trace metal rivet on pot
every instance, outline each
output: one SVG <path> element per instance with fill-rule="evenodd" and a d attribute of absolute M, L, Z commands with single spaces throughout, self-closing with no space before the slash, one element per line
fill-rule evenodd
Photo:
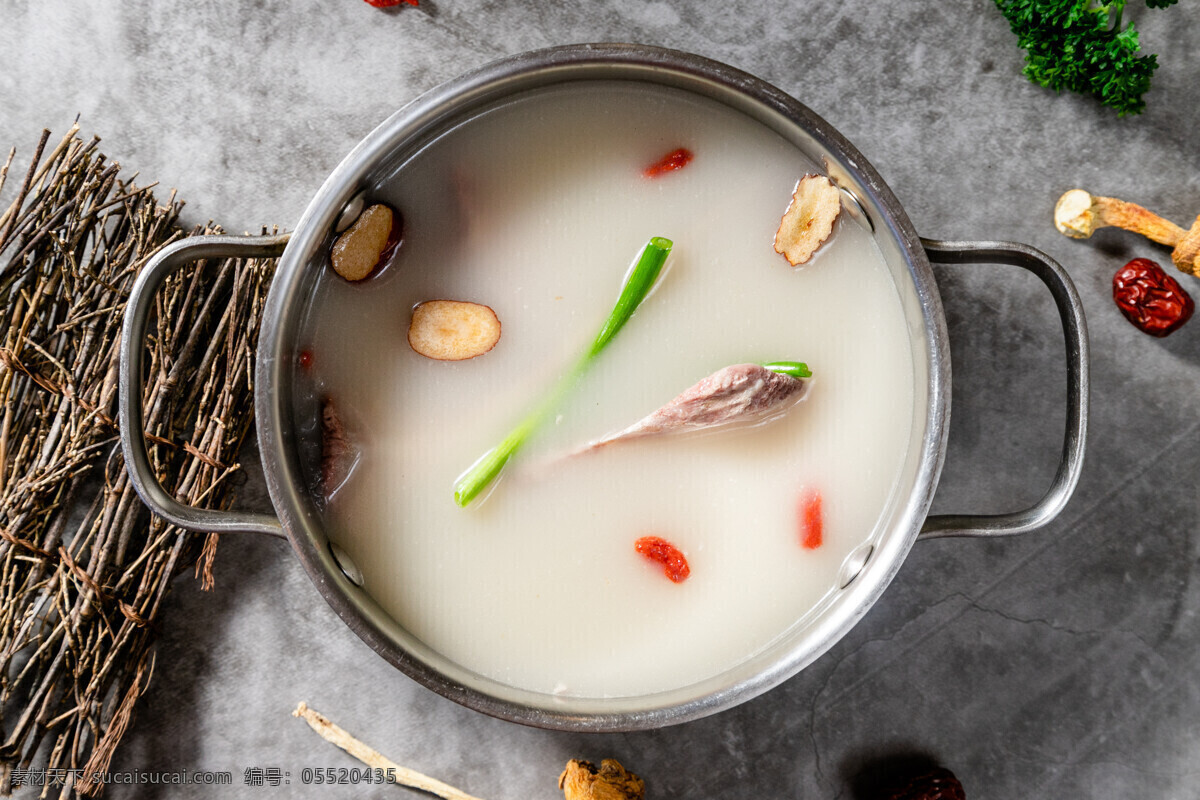
<path fill-rule="evenodd" d="M 863 570 L 873 553 L 874 548 L 872 544 L 867 543 L 852 551 L 846 558 L 840 570 L 838 584 L 839 588 L 845 588 L 853 582 Z"/>
<path fill-rule="evenodd" d="M 858 223 L 862 225 L 869 231 L 873 233 L 875 229 L 873 222 L 865 210 L 857 195 L 852 191 L 844 187 L 838 186 L 841 196 L 842 205 L 851 218 L 855 219 Z"/>
<path fill-rule="evenodd" d="M 336 562 L 344 575 L 353 583 L 357 586 L 362 586 L 364 582 L 364 577 L 361 571 L 345 551 L 336 543 L 330 542 L 330 550 Z"/>
<path fill-rule="evenodd" d="M 365 192 L 358 192 L 346 205 L 343 209 L 335 225 L 335 232 L 341 233 L 353 224 L 361 214 L 364 208 L 365 202 Z"/>

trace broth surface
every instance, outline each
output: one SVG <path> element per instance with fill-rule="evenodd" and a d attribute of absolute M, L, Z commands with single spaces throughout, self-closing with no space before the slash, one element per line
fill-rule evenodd
<path fill-rule="evenodd" d="M 871 235 L 843 213 L 830 240 L 809 265 L 793 269 L 772 248 L 773 235 L 799 177 L 823 170 L 775 133 L 726 106 L 684 92 L 638 84 L 576 84 L 521 96 L 446 133 L 399 168 L 371 197 L 404 215 L 404 240 L 391 266 L 375 278 L 353 285 L 324 270 L 299 347 L 312 353 L 313 390 L 330 397 L 362 451 L 353 473 L 326 505 L 326 529 L 363 570 L 366 589 L 397 621 L 433 648 L 469 669 L 522 689 L 589 697 L 636 695 L 677 688 L 725 671 L 780 637 L 832 590 L 843 558 L 873 534 L 888 508 L 908 447 L 913 414 L 913 354 L 897 291 Z M 804 360 L 814 372 L 806 398 L 779 420 L 757 427 L 683 437 L 655 437 L 564 460 L 562 454 L 644 417 L 705 376 L 733 363 Z M 661 283 L 483 499 L 463 510 L 452 500 L 455 479 L 522 419 L 580 357 L 613 307 L 632 258 L 656 234 L 676 242 Z M 501 319 L 502 337 L 491 353 L 464 362 L 436 362 L 413 353 L 405 339 L 413 305 L 435 298 L 488 304 Z M 634 541 L 649 534 L 666 538 L 686 553 L 692 576 L 678 585 L 634 551 Z M 806 488 L 823 496 L 824 544 L 814 551 L 800 547 L 797 504 Z M 679 146 L 695 153 L 687 167 L 649 180 L 641 171 Z"/>

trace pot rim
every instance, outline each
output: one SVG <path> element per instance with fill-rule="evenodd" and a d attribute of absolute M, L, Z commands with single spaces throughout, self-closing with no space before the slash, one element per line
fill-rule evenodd
<path fill-rule="evenodd" d="M 415 681 L 454 701 L 495 717 L 538 727 L 578 731 L 624 731 L 664 726 L 695 719 L 749 700 L 793 676 L 839 641 L 880 597 L 907 555 L 929 510 L 944 458 L 950 407 L 950 367 L 946 323 L 932 270 L 920 239 L 897 199 L 868 161 L 829 124 L 785 92 L 741 70 L 692 54 L 640 44 L 573 44 L 524 53 L 496 61 L 432 89 L 401 108 L 365 137 L 330 174 L 304 212 L 278 265 L 264 311 L 255 372 L 259 448 L 270 497 L 287 536 L 310 579 L 343 621 L 376 652 Z M 869 212 L 870 223 L 894 243 L 910 274 L 919 320 L 911 320 L 914 362 L 923 355 L 927 363 L 916 367 L 915 389 L 923 381 L 927 398 L 922 419 L 914 409 L 914 426 L 925 424 L 908 497 L 898 501 L 891 530 L 877 538 L 862 567 L 838 593 L 836 614 L 827 614 L 805 639 L 769 664 L 729 683 L 731 670 L 688 687 L 634 698 L 568 699 L 508 687 L 457 667 L 399 628 L 346 573 L 323 533 L 295 454 L 290 392 L 276 388 L 290 384 L 296 352 L 290 324 L 307 301 L 301 279 L 312 252 L 327 243 L 343 210 L 372 182 L 367 175 L 401 145 L 435 137 L 439 124 L 464 118 L 471 110 L 532 86 L 533 75 L 544 84 L 582 80 L 631 79 L 706 90 L 710 97 L 758 110 L 754 118 L 769 116 L 838 158 L 826 166 Z"/>

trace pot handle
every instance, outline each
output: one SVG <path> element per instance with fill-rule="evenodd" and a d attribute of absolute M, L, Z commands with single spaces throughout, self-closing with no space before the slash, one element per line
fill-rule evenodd
<path fill-rule="evenodd" d="M 129 477 L 138 495 L 153 512 L 173 524 L 188 530 L 222 533 L 241 532 L 259 533 L 284 537 L 282 526 L 274 516 L 247 512 L 210 510 L 186 506 L 175 499 L 160 484 L 151 465 L 144 435 L 144 416 L 141 402 L 145 332 L 155 294 L 169 274 L 190 262 L 202 259 L 231 257 L 244 258 L 278 257 L 282 253 L 291 234 L 270 236 L 242 237 L 223 235 L 211 235 L 190 237 L 163 247 L 138 275 L 127 302 L 120 346 L 118 418 L 122 448 Z"/>
<path fill-rule="evenodd" d="M 1066 344 L 1067 368 L 1067 415 L 1062 457 L 1051 486 L 1039 502 L 1026 510 L 1000 515 L 938 515 L 927 517 L 918 539 L 949 537 L 996 537 L 1024 533 L 1048 523 L 1062 510 L 1078 482 L 1082 467 L 1087 426 L 1089 391 L 1089 364 L 1087 331 L 1082 305 L 1076 289 L 1063 267 L 1043 252 L 1022 243 L 1001 242 L 941 241 L 922 239 L 922 244 L 932 262 L 947 264 L 985 263 L 1010 265 L 1027 269 L 1043 281 L 1050 291 L 1061 317 Z"/>

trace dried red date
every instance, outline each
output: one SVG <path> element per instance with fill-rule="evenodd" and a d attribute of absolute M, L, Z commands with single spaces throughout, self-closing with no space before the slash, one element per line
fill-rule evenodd
<path fill-rule="evenodd" d="M 418 0 L 365 0 L 368 4 L 377 8 L 384 8 L 391 7 L 402 4 L 406 4 L 414 7 L 418 6 Z"/>
<path fill-rule="evenodd" d="M 904 786 L 888 795 L 888 800 L 965 800 L 965 794 L 961 784 L 952 772 L 944 768 L 937 768 L 914 779 Z"/>
<path fill-rule="evenodd" d="M 1174 278 L 1167 274 L 1156 262 L 1142 258 L 1135 258 L 1117 271 L 1113 278 L 1113 297 L 1119 309 L 1130 322 L 1147 334 L 1158 337 L 1165 337 L 1187 322 L 1194 312 L 1194 301 Z"/>

